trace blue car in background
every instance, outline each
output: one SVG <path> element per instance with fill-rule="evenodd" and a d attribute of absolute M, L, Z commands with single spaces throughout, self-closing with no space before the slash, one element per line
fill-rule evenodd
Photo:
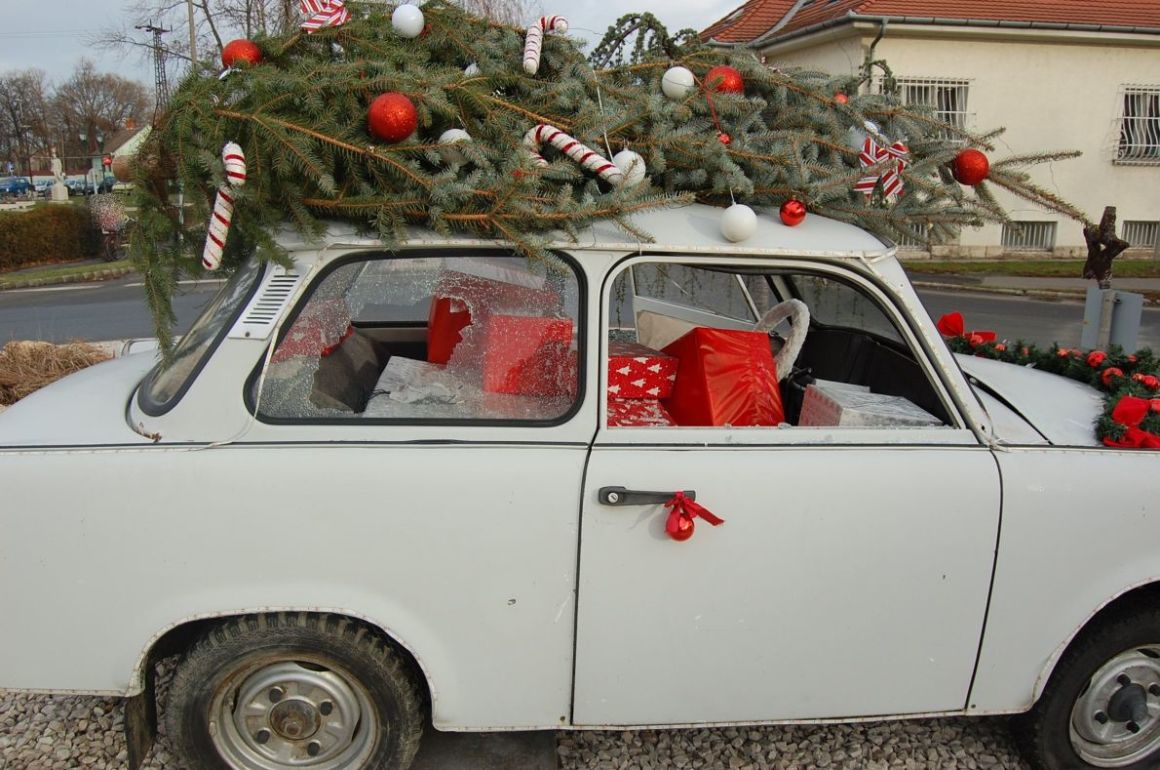
<path fill-rule="evenodd" d="M 0 179 L 0 196 L 11 196 L 22 197 L 26 196 L 32 188 L 32 185 L 27 177 L 4 177 Z"/>

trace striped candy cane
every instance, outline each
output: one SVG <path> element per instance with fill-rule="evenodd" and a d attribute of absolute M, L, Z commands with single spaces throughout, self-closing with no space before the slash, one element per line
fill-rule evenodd
<path fill-rule="evenodd" d="M 539 67 L 544 33 L 551 32 L 566 33 L 568 29 L 568 21 L 561 16 L 553 15 L 541 17 L 538 22 L 531 25 L 527 30 L 523 64 L 524 70 L 530 75 L 535 75 Z"/>
<path fill-rule="evenodd" d="M 597 175 L 613 186 L 620 186 L 624 181 L 624 174 L 618 167 L 562 131 L 546 124 L 539 124 L 525 134 L 524 145 L 530 153 L 535 164 L 541 167 L 546 167 L 548 163 L 539 152 L 545 141 L 558 149 L 583 168 Z"/>
<path fill-rule="evenodd" d="M 210 220 L 202 261 L 203 266 L 208 270 L 216 270 L 220 265 L 224 247 L 232 219 L 234 200 L 231 194 L 231 187 L 240 187 L 246 182 L 246 160 L 242 149 L 237 143 L 229 142 L 223 148 L 222 156 L 228 184 L 219 186 Z"/>

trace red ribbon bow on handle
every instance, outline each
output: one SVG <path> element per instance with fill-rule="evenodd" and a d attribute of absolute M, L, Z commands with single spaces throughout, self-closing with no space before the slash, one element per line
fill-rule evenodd
<path fill-rule="evenodd" d="M 906 160 L 908 153 L 907 147 L 900 141 L 888 146 L 880 145 L 868 134 L 863 141 L 863 147 L 859 157 L 861 167 L 867 168 L 889 161 L 893 158 L 898 162 L 887 164 L 881 174 L 862 177 L 854 186 L 854 190 L 863 193 L 868 197 L 872 195 L 879 179 L 881 179 L 884 197 L 890 198 L 901 193 L 904 187 L 901 173 L 907 164 Z"/>
<path fill-rule="evenodd" d="M 685 495 L 683 491 L 677 491 L 671 500 L 664 504 L 669 510 L 666 526 L 666 531 L 674 540 L 683 541 L 688 539 L 692 536 L 694 529 L 694 518 L 699 516 L 714 526 L 721 525 L 725 521 L 714 514 Z"/>

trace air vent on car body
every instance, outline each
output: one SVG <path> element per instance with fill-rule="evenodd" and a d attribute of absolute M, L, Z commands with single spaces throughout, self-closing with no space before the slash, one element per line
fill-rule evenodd
<path fill-rule="evenodd" d="M 302 281 L 302 276 L 296 272 L 273 264 L 255 295 L 239 319 L 229 333 L 229 338 L 254 338 L 263 339 L 269 336 Z"/>

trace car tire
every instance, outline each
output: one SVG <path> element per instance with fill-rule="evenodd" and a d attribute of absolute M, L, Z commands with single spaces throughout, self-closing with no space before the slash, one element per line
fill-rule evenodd
<path fill-rule="evenodd" d="M 1135 770 L 1160 767 L 1160 610 L 1139 609 L 1115 617 L 1084 633 L 1066 650 L 1037 704 L 1026 714 L 1016 719 L 1016 734 L 1031 765 L 1039 770 L 1090 770 L 1094 768 L 1116 768 Z"/>
<path fill-rule="evenodd" d="M 312 770 L 407 769 L 417 751 L 424 720 L 420 689 L 407 661 L 368 626 L 341 616 L 298 613 L 279 613 L 240 617 L 216 625 L 189 649 L 174 675 L 165 708 L 165 725 L 177 756 L 189 770 L 221 770 L 301 768 Z"/>

